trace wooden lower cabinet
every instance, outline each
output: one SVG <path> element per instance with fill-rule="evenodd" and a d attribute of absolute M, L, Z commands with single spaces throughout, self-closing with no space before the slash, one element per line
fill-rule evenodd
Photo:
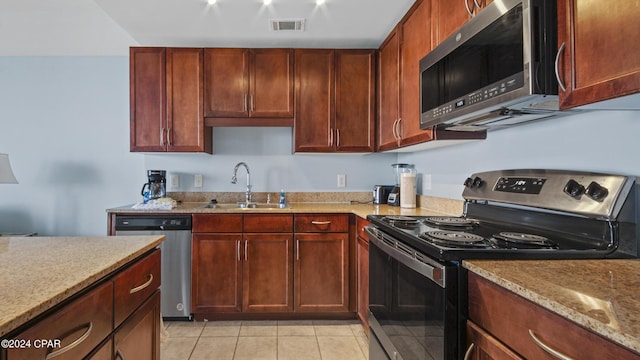
<path fill-rule="evenodd" d="M 339 311 L 345 312 L 349 310 L 349 292 L 348 233 L 304 233 L 295 235 L 296 239 L 296 253 L 294 278 L 295 282 L 295 311 L 301 311 L 332 312 Z"/>
<path fill-rule="evenodd" d="M 349 214 L 273 214 L 254 213 L 241 215 L 201 214 L 193 217 L 194 228 L 192 248 L 192 308 L 196 319 L 268 318 L 275 316 L 282 318 L 307 318 L 311 313 L 334 314 L 339 318 L 348 318 L 355 308 L 350 303 L 350 249 Z M 235 231 L 232 233 L 214 233 L 216 229 Z"/>
<path fill-rule="evenodd" d="M 242 312 L 242 268 L 241 249 L 242 233 L 200 234 L 194 233 L 192 237 L 192 310 L 195 313 L 218 312 Z"/>
<path fill-rule="evenodd" d="M 293 233 L 253 233 L 244 235 L 243 291 L 243 312 L 293 312 L 293 290 L 292 247 Z"/>
<path fill-rule="evenodd" d="M 468 288 L 469 320 L 474 324 L 470 327 L 473 332 L 477 327 L 496 338 L 496 341 L 504 345 L 523 358 L 530 359 L 553 359 L 562 357 L 550 355 L 549 351 L 554 351 L 566 358 L 579 359 L 638 359 L 640 355 L 612 342 L 589 330 L 475 274 L 469 272 L 468 281 Z M 484 352 L 494 354 L 493 341 L 483 341 L 480 346 Z M 498 359 L 503 358 L 511 359 L 515 357 L 494 357 Z"/>
<path fill-rule="evenodd" d="M 465 360 L 519 360 L 524 359 L 472 322 L 468 320 L 466 330 L 467 347 L 465 351 Z"/>
<path fill-rule="evenodd" d="M 156 334 L 160 334 L 160 292 L 156 291 L 129 319 L 125 321 L 121 327 L 114 333 L 114 359 L 120 360 L 133 359 L 160 359 L 160 339 Z"/>
<path fill-rule="evenodd" d="M 367 333 L 369 329 L 368 313 L 369 309 L 369 241 L 364 229 L 364 227 L 370 224 L 368 221 L 359 217 L 356 220 L 357 234 L 356 243 L 356 278 L 357 310 L 357 314 Z"/>
<path fill-rule="evenodd" d="M 3 339 L 31 339 L 30 348 L 12 349 L 0 349 L 0 359 L 7 360 L 59 359 L 64 360 L 88 359 L 93 360 L 122 359 L 155 360 L 160 358 L 160 250 L 156 249 L 124 266 L 115 274 L 92 285 L 84 292 L 64 303 L 53 308 L 39 320 L 4 336 Z M 45 340 L 60 340 L 60 344 L 49 347 L 36 346 L 35 341 Z M 121 286 L 126 287 L 126 295 L 117 290 Z M 123 317 L 121 322 L 115 322 L 119 313 Z"/>

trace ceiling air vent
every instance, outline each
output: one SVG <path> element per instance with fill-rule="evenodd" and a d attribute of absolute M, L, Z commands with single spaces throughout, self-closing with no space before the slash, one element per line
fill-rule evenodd
<path fill-rule="evenodd" d="M 278 20 L 274 19 L 270 19 L 270 27 L 272 31 L 304 31 L 305 19 L 282 19 Z"/>

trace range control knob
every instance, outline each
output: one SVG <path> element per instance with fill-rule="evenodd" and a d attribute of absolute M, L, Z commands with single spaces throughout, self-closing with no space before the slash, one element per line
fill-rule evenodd
<path fill-rule="evenodd" d="M 576 199 L 581 197 L 585 192 L 585 187 L 576 181 L 572 179 L 567 182 L 567 183 L 564 188 L 564 192 Z"/>
<path fill-rule="evenodd" d="M 482 186 L 483 182 L 483 180 L 479 177 L 476 176 L 475 178 L 470 178 L 472 177 L 467 178 L 464 183 L 465 187 L 469 188 L 470 189 L 475 188 L 479 188 Z"/>
<path fill-rule="evenodd" d="M 608 189 L 602 186 L 595 182 L 591 182 L 587 187 L 585 193 L 586 195 L 590 197 L 594 200 L 600 202 L 606 198 L 608 194 Z"/>

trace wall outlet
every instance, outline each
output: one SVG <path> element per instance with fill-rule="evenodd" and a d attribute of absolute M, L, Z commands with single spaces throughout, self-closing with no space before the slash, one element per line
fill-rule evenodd
<path fill-rule="evenodd" d="M 179 188 L 179 175 L 177 174 L 171 174 L 169 178 L 169 186 L 171 189 L 175 189 Z"/>
<path fill-rule="evenodd" d="M 197 188 L 202 188 L 203 186 L 203 175 L 201 174 L 196 174 L 194 177 L 194 187 Z"/>
<path fill-rule="evenodd" d="M 346 186 L 346 174 L 338 174 L 337 177 L 337 187 L 340 188 L 345 188 Z"/>
<path fill-rule="evenodd" d="M 432 185 L 431 182 L 431 174 L 425 174 L 422 176 L 423 188 L 425 190 L 431 190 Z"/>

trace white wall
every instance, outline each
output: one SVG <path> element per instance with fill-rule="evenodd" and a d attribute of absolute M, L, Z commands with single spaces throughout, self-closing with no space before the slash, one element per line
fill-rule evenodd
<path fill-rule="evenodd" d="M 399 154 L 398 162 L 414 163 L 419 174 L 431 176 L 431 189 L 426 188 L 426 182 L 422 181 L 418 192 L 431 196 L 460 199 L 464 180 L 474 172 L 482 171 L 517 168 L 565 169 L 612 173 L 640 176 L 640 111 L 597 111 L 531 123 L 504 130 L 489 132 L 486 140 L 452 147 L 446 147 L 418 153 Z"/>

